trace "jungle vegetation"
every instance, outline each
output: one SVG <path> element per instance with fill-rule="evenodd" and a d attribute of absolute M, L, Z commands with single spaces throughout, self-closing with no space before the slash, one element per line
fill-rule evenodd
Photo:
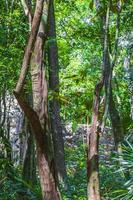
<path fill-rule="evenodd" d="M 0 7 L 0 129 L 0 200 L 116 200 L 133 200 L 133 56 L 133 0 L 54 0 L 1 0 Z"/>

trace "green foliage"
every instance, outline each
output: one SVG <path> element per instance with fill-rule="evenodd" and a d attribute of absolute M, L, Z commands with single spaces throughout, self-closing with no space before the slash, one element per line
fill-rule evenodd
<path fill-rule="evenodd" d="M 133 200 L 133 143 L 130 143 L 127 139 L 124 144 L 122 146 L 122 154 L 121 152 L 118 156 L 119 161 L 120 159 L 120 168 L 116 173 L 123 177 L 123 185 L 122 189 L 117 189 L 113 192 L 112 193 L 113 197 L 111 198 L 114 200 L 120 200 L 118 199 L 125 200 Z"/>
<path fill-rule="evenodd" d="M 133 163 L 133 148 L 130 142 L 125 141 L 123 145 L 122 146 L 122 154 L 119 155 L 115 153 L 112 154 L 110 159 L 109 160 L 110 163 L 105 165 L 105 164 L 104 160 L 100 159 L 100 183 L 101 193 L 102 199 L 117 200 L 122 199 L 120 200 L 124 200 L 133 199 L 132 193 L 133 187 L 132 189 L 133 183 L 132 175 Z M 68 178 L 68 187 L 67 191 L 63 190 L 62 191 L 63 195 L 63 200 L 67 200 L 74 199 L 82 200 L 86 199 L 87 184 L 86 175 L 86 156 L 85 147 L 82 142 L 83 141 L 77 141 L 74 147 L 73 148 L 72 143 L 70 146 L 66 145 L 65 147 L 67 168 Z"/>
<path fill-rule="evenodd" d="M 114 170 L 119 166 L 116 166 L 113 168 L 109 166 L 104 166 L 106 165 L 101 163 L 100 166 L 100 183 L 101 195 L 103 199 L 107 199 L 112 200 L 112 196 L 113 190 L 114 192 L 117 188 L 122 189 L 123 183 L 124 185 L 123 181 L 123 178 L 118 175 L 117 177 L 115 173 L 114 174 Z"/>
<path fill-rule="evenodd" d="M 23 14 L 21 4 L 15 2 L 15 6 L 13 5 L 10 0 L 10 4 L 8 1 L 4 1 L 1 3 L 0 24 L 0 58 L 1 56 L 0 63 L 0 83 L 1 87 L 5 84 L 8 91 L 12 91 L 12 90 L 15 86 L 19 72 L 21 65 L 24 48 L 26 41 L 26 37 L 28 29 L 28 27 L 26 23 L 25 22 L 25 18 Z"/>
<path fill-rule="evenodd" d="M 59 53 L 60 77 L 60 93 L 67 101 L 62 103 L 61 111 L 61 115 L 65 122 L 80 123 L 86 123 L 88 117 L 90 122 L 92 114 L 93 95 L 94 91 L 95 85 L 98 81 L 101 75 L 102 50 L 102 39 L 103 35 L 101 18 L 105 13 L 106 7 L 108 1 L 101 1 L 101 7 L 98 14 L 93 0 L 85 1 L 75 0 L 77 1 L 64 1 L 56 2 L 56 7 L 55 11 L 56 16 L 57 38 Z M 128 81 L 125 80 L 125 72 L 123 66 L 124 59 L 127 54 L 126 51 L 126 47 L 122 47 L 119 45 L 113 77 L 113 93 L 117 107 L 123 122 L 124 132 L 126 133 L 132 125 L 132 122 L 130 116 L 130 100 L 128 88 Z M 122 9 L 120 14 L 121 20 L 119 38 L 125 37 L 126 32 L 131 33 L 131 23 L 132 19 L 130 19 L 132 5 L 130 3 L 125 3 L 125 1 L 121 1 Z M 116 20 L 118 12 L 118 1 L 112 1 L 110 13 L 109 32 L 111 46 L 111 50 L 114 51 L 115 46 L 116 24 Z M 129 29 L 125 27 L 125 23 L 123 20 L 128 21 Z M 124 13 L 128 13 L 129 10 L 129 16 Z"/>
<path fill-rule="evenodd" d="M 19 169 L 15 168 L 14 167 L 10 165 L 10 163 L 3 159 L 1 160 L 0 158 L 0 165 L 2 166 L 0 169 L 0 199 L 3 200 L 13 200 L 20 199 L 20 197 L 23 197 L 23 200 L 42 200 L 41 191 L 39 184 L 34 185 L 30 185 L 23 180 L 21 176 L 21 172 Z"/>
<path fill-rule="evenodd" d="M 87 186 L 86 171 L 86 154 L 84 150 L 85 148 L 84 143 L 83 145 L 82 141 L 77 141 L 74 147 L 70 145 L 71 146 L 66 145 L 65 148 L 65 153 L 67 169 L 68 179 L 68 183 L 67 181 L 68 186 L 67 191 L 63 190 L 62 192 L 63 194 L 63 200 L 71 200 L 69 199 L 76 200 L 85 200 L 87 193 L 86 195 L 87 189 L 86 191 Z"/>
<path fill-rule="evenodd" d="M 113 200 L 132 200 L 133 198 L 133 178 L 132 180 L 133 174 L 133 150 L 132 141 L 125 140 L 122 145 L 121 153 L 116 153 L 112 154 L 111 160 L 110 160 L 112 164 L 111 164 L 108 166 L 106 166 L 101 163 L 100 168 L 100 175 L 101 191 L 103 198 L 105 198 Z"/>
<path fill-rule="evenodd" d="M 95 86 L 101 76 L 102 50 L 102 40 L 103 36 L 101 20 L 100 19 L 105 13 L 108 0 L 101 0 L 101 6 L 98 13 L 93 0 L 70 0 L 61 1 L 57 0 L 55 3 L 55 8 L 57 35 L 57 40 L 59 53 L 60 79 L 60 92 L 59 96 L 51 91 L 49 91 L 49 99 L 56 98 L 61 102 L 61 116 L 65 123 L 72 122 L 72 127 L 75 131 L 78 123 L 86 123 L 87 119 L 91 122 L 92 113 L 93 95 Z M 19 1 L 9 1 L 1 0 L 0 9 L 0 69 L 0 95 L 3 88 L 6 88 L 6 92 L 11 92 L 15 86 L 20 70 L 27 37 L 29 33 L 27 19 L 24 15 L 22 7 Z M 127 54 L 127 46 L 121 46 L 122 39 L 131 34 L 133 30 L 132 26 L 133 22 L 132 11 L 133 7 L 132 0 L 127 1 L 121 0 L 122 5 L 120 31 L 120 37 L 119 46 L 117 54 L 116 64 L 113 75 L 113 93 L 116 105 L 122 119 L 125 134 L 133 127 L 130 115 L 130 97 L 128 81 L 125 77 L 125 72 L 123 66 L 124 59 Z M 103 199 L 107 198 L 112 200 L 115 199 L 132 200 L 133 186 L 131 175 L 127 173 L 125 178 L 124 173 L 133 167 L 132 163 L 133 155 L 131 144 L 123 145 L 123 151 L 121 164 L 113 161 L 114 166 L 105 166 L 101 161 L 100 168 L 101 192 Z M 86 199 L 87 184 L 86 177 L 86 155 L 85 148 L 81 141 L 77 142 L 74 146 L 65 146 L 66 156 L 66 160 L 68 176 L 68 191 L 62 190 L 62 194 L 64 200 L 82 200 Z M 9 160 L 0 155 L 0 200 L 14 200 L 20 196 L 26 196 L 27 200 L 41 200 L 41 194 L 39 184 L 32 186 L 26 183 L 21 176 L 22 171 L 13 166 Z M 118 1 L 113 0 L 111 5 L 109 30 L 110 42 L 113 50 L 115 42 L 116 24 L 116 19 L 118 11 L 117 5 Z M 26 81 L 30 81 L 30 76 L 28 76 Z M 129 43 L 133 44 L 130 38 Z M 117 171 L 120 166 L 121 171 Z M 13 7 L 11 2 L 14 2 Z M 53 39 L 48 41 L 53 42 Z M 32 85 L 28 84 L 29 88 Z"/>

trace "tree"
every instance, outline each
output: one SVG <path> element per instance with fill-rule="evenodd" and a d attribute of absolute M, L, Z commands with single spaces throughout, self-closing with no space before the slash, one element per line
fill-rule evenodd
<path fill-rule="evenodd" d="M 23 62 L 19 79 L 16 87 L 14 91 L 14 94 L 22 110 L 23 110 L 31 125 L 35 136 L 37 152 L 37 158 L 39 171 L 41 186 L 42 188 L 43 198 L 48 199 L 60 199 L 53 172 L 51 168 L 51 159 L 49 156 L 49 150 L 51 151 L 52 146 L 49 146 L 49 136 L 46 131 L 46 127 L 43 127 L 40 118 L 40 114 L 38 117 L 38 113 L 31 108 L 21 95 L 22 95 L 22 90 L 24 86 L 24 83 L 25 79 L 31 59 L 32 53 L 38 32 L 42 14 L 43 9 L 44 5 L 44 1 L 37 1 L 34 16 L 32 21 L 32 25 L 31 32 L 27 46 L 25 52 L 23 60 Z M 48 7 L 48 2 L 45 2 Z"/>
<path fill-rule="evenodd" d="M 48 54 L 49 74 L 49 89 L 51 93 L 52 97 L 52 98 L 49 103 L 50 108 L 50 112 L 51 130 L 53 139 L 54 151 L 54 156 L 56 168 L 58 176 L 58 178 L 61 182 L 66 180 L 66 171 L 64 153 L 64 144 L 62 130 L 62 126 L 60 117 L 60 113 L 59 94 L 59 71 L 58 54 L 58 50 L 56 38 L 55 16 L 54 11 L 54 1 L 52 0 L 50 3 L 49 9 L 48 28 Z"/>
<path fill-rule="evenodd" d="M 61 179 L 65 179 L 65 167 L 67 168 L 68 190 L 65 189 L 62 184 L 60 186 L 63 199 L 98 199 L 127 198 L 131 198 L 131 184 L 125 180 L 130 180 L 130 169 L 131 162 L 126 162 L 127 169 L 126 173 L 114 173 L 115 170 L 119 171 L 121 165 L 130 154 L 132 147 L 132 131 L 133 127 L 132 120 L 132 56 L 132 0 L 127 1 L 121 0 L 94 0 L 48 1 L 44 0 L 41 7 L 40 17 L 36 18 L 38 25 L 36 26 L 34 15 L 36 12 L 35 5 L 36 1 L 23 0 L 19 1 L 9 0 L 1 0 L 0 27 L 0 100 L 0 199 L 42 199 L 41 186 L 43 193 L 43 199 L 59 199 L 58 185 Z M 19 87 L 21 90 L 15 93 L 23 111 L 20 108 L 12 93 L 14 87 L 20 74 L 22 75 Z M 127 134 L 129 140 L 130 150 L 124 153 L 123 148 L 127 146 L 124 139 L 124 146 L 120 144 Z M 27 56 L 21 72 L 20 71 L 24 48 Z M 62 127 L 67 129 L 63 133 L 63 138 L 65 142 L 65 163 L 64 160 L 64 146 L 62 138 Z M 27 51 L 25 45 L 30 36 L 30 45 Z M 86 153 L 86 131 L 88 133 L 87 156 Z M 112 160 L 114 153 L 121 156 Z M 27 96 L 32 96 L 29 102 Z M 118 192 L 119 196 L 117 197 L 114 191 Z M 33 145 L 35 139 L 35 150 Z M 86 168 L 86 158 L 87 160 L 87 171 Z M 33 185 L 34 177 L 36 182 Z M 42 180 L 40 184 L 38 179 Z M 88 188 L 88 194 L 85 192 Z M 126 197 L 122 193 L 126 193 Z"/>

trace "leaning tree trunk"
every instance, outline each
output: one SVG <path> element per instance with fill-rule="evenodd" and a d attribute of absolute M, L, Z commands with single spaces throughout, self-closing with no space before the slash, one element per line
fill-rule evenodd
<path fill-rule="evenodd" d="M 38 34 L 40 22 L 44 5 L 44 0 L 37 0 L 37 2 L 35 12 L 32 23 L 32 27 L 30 36 L 27 47 L 25 52 L 21 71 L 19 79 L 15 91 L 14 89 L 14 94 L 22 110 L 23 110 L 31 125 L 35 136 L 36 145 L 37 153 L 37 158 L 39 173 L 42 191 L 43 195 L 43 199 L 48 200 L 58 200 L 61 198 L 60 197 L 52 171 L 51 161 L 51 158 L 49 158 L 49 151 L 53 147 L 49 145 L 49 137 L 47 134 L 45 127 L 46 120 L 46 116 L 43 117 L 40 113 L 40 109 L 38 113 L 37 111 L 32 109 L 28 103 L 22 98 L 22 90 L 24 86 L 24 84 L 25 78 L 27 73 L 31 58 L 32 51 L 34 47 L 35 42 L 39 41 L 36 39 L 37 33 L 39 38 L 43 36 L 40 31 Z M 39 77 L 39 84 L 42 80 L 43 82 L 43 77 Z M 42 62 L 42 55 L 40 59 L 39 58 L 39 63 Z M 48 3 L 46 0 L 45 3 L 48 7 Z M 42 93 L 46 90 L 42 91 L 41 95 L 44 95 Z M 33 72 L 31 76 L 35 75 Z M 38 87 L 38 83 L 37 81 L 37 85 Z M 38 88 L 36 89 L 40 89 L 42 88 Z M 42 105 L 45 106 L 45 104 Z"/>
<path fill-rule="evenodd" d="M 59 94 L 59 71 L 58 54 L 58 50 L 56 38 L 55 18 L 54 11 L 54 1 L 52 0 L 50 2 L 49 14 L 48 23 L 48 54 L 49 74 L 49 88 L 52 94 L 52 98 L 49 102 L 50 111 L 50 115 L 51 129 L 53 138 L 54 150 L 54 160 L 55 158 L 56 169 L 58 176 L 59 181 L 64 182 L 66 177 L 66 171 L 64 153 L 64 143 L 63 138 L 61 121 L 60 114 Z"/>
<path fill-rule="evenodd" d="M 42 128 L 40 123 L 39 118 L 37 114 L 27 103 L 23 98 L 23 97 L 14 91 L 14 94 L 21 108 L 24 112 L 26 116 L 29 120 L 32 127 L 36 142 L 37 154 L 37 158 L 39 171 L 41 186 L 42 187 L 43 199 L 48 200 L 54 199 L 55 200 L 59 200 L 60 198 L 60 196 L 57 188 L 55 182 L 53 175 L 51 171 L 51 166 L 49 166 L 49 162 L 48 151 L 49 147 L 48 146 L 48 139 L 46 134 Z"/>

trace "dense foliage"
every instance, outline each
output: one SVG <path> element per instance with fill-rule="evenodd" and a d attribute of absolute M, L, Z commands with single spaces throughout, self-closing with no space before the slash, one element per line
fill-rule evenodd
<path fill-rule="evenodd" d="M 92 118 L 92 110 L 95 86 L 100 79 L 102 71 L 103 53 L 103 33 L 101 19 L 106 11 L 107 1 L 101 0 L 101 7 L 98 12 L 95 5 L 95 1 L 79 0 L 64 1 L 56 0 L 55 5 L 56 31 L 58 48 L 59 66 L 59 85 L 60 91 L 56 98 L 60 101 L 61 109 L 62 125 L 72 124 L 72 138 L 76 131 L 79 124 L 91 124 Z M 8 128 L 9 119 L 14 118 L 14 111 L 10 110 L 9 102 L 13 97 L 13 92 L 19 75 L 27 39 L 29 35 L 29 28 L 28 21 L 25 15 L 20 1 L 13 0 L 7 1 L 1 0 L 0 9 L 0 95 L 0 200 L 17 200 L 21 196 L 25 200 L 41 200 L 42 198 L 39 180 L 37 170 L 37 180 L 33 185 L 23 179 L 22 172 L 22 163 L 8 159 L 8 152 L 15 149 L 11 141 L 11 132 Z M 100 154 L 100 181 L 101 195 L 103 200 L 108 199 L 115 200 L 133 200 L 133 180 L 132 176 L 133 162 L 133 143 L 132 139 L 133 119 L 133 60 L 132 56 L 133 46 L 133 4 L 132 0 L 126 1 L 120 0 L 122 8 L 120 15 L 120 28 L 119 32 L 117 53 L 115 63 L 112 79 L 113 97 L 122 122 L 125 140 L 120 148 L 120 152 L 115 152 L 113 148 L 107 155 L 109 162 L 105 163 Z M 87 197 L 87 185 L 86 160 L 87 154 L 86 149 L 86 145 L 81 139 L 77 139 L 74 144 L 65 140 L 65 159 L 68 178 L 67 183 L 67 189 L 61 184 L 60 189 L 63 200 L 85 200 Z M 118 1 L 112 0 L 109 22 L 109 35 L 111 52 L 115 51 L 116 27 L 118 11 L 117 6 Z M 104 106 L 102 99 L 106 92 L 102 90 L 101 99 L 101 105 L 100 116 L 102 119 Z M 27 83 L 28 82 L 28 89 L 25 87 L 26 94 L 31 92 L 31 88 L 29 84 L 30 75 L 28 73 Z M 109 114 L 105 125 L 111 129 L 111 122 Z M 48 62 L 46 59 L 46 75 L 48 79 Z M 5 112 L 9 112 L 3 126 Z M 49 40 L 46 43 L 46 55 L 48 50 Z M 106 153 L 104 148 L 101 143 L 101 152 Z M 52 99 L 52 93 L 49 89 L 49 99 Z M 130 132 L 130 139 L 127 138 Z M 1 108 L 3 104 L 5 108 Z M 5 99 L 7 103 L 5 106 Z M 19 109 L 18 105 L 15 106 Z M 23 132 L 23 130 L 18 131 Z"/>

